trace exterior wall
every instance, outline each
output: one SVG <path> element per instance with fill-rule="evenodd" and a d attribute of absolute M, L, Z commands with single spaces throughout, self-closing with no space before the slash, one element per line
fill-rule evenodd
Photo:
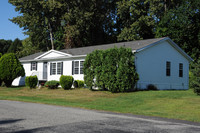
<path fill-rule="evenodd" d="M 31 62 L 26 63 L 22 63 L 25 70 L 25 77 L 22 77 L 17 78 L 13 81 L 12 85 L 14 86 L 25 85 L 25 78 L 27 76 L 35 75 L 37 76 L 39 80 L 44 80 L 43 77 L 43 62 L 47 62 L 47 81 L 54 80 L 60 81 L 59 80 L 59 79 L 61 75 L 62 74 L 56 75 L 58 74 L 52 75 L 50 75 L 50 63 L 54 63 L 63 62 L 63 75 L 69 75 L 74 77 L 74 80 L 84 80 L 84 75 L 82 74 L 76 74 L 72 75 L 72 61 L 84 61 L 84 58 L 77 58 L 79 59 L 70 60 L 68 59 L 56 61 L 49 61 L 37 62 L 37 71 L 33 70 L 32 72 L 31 69 Z"/>
<path fill-rule="evenodd" d="M 136 63 L 136 69 L 139 75 L 139 80 L 137 86 L 140 89 L 146 89 L 149 84 L 154 84 L 157 88 L 162 90 L 167 89 L 188 89 L 189 87 L 189 61 L 183 56 L 174 48 L 169 44 L 166 41 L 154 46 L 135 54 L 136 58 L 135 57 Z M 171 74 L 170 76 L 166 76 L 166 64 L 167 60 L 171 62 Z M 179 63 L 183 63 L 183 77 L 179 77 Z"/>
<path fill-rule="evenodd" d="M 36 70 L 32 70 L 31 72 L 31 62 L 26 62 L 28 63 L 22 63 L 23 66 L 25 71 L 25 76 L 23 77 L 19 77 L 15 79 L 12 83 L 13 86 L 20 86 L 25 85 L 25 77 L 27 76 L 36 75 L 40 81 L 43 77 L 42 78 L 43 74 L 42 76 L 43 72 L 42 74 L 43 70 L 43 62 L 37 62 L 37 72 Z"/>
<path fill-rule="evenodd" d="M 50 75 L 50 63 L 64 62 L 63 63 L 63 75 L 68 75 L 73 76 L 74 80 L 83 80 L 84 76 L 83 74 L 76 74 L 72 75 L 72 61 L 81 61 L 85 59 L 83 58 L 79 58 L 81 59 L 67 60 L 53 61 L 49 61 L 48 64 L 47 70 L 48 74 L 48 78 L 47 76 L 48 81 L 53 80 L 58 80 L 58 82 L 61 75 L 56 75 L 58 74 L 54 75 Z"/>

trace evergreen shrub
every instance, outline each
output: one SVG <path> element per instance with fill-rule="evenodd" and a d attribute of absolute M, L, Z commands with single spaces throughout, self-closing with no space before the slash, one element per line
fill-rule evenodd
<path fill-rule="evenodd" d="M 192 71 L 191 69 L 192 75 L 191 73 L 192 77 L 191 79 L 190 77 L 190 86 L 193 90 L 195 94 L 196 93 L 198 95 L 200 95 L 200 57 L 196 62 L 192 64 Z"/>
<path fill-rule="evenodd" d="M 21 77 L 25 76 L 25 72 L 23 67 L 14 53 L 7 53 L 9 54 L 5 54 L 1 57 L 0 62 L 0 79 L 4 82 L 7 87 L 10 87 L 14 79 L 18 77 L 23 76 Z"/>
<path fill-rule="evenodd" d="M 84 87 L 84 81 L 82 80 L 75 80 L 73 84 L 75 88 L 80 88 Z"/>
<path fill-rule="evenodd" d="M 87 56 L 84 63 L 84 79 L 85 83 L 88 87 L 93 88 L 97 86 L 99 89 L 108 90 L 112 92 L 127 92 L 131 91 L 136 90 L 135 86 L 139 78 L 139 76 L 136 71 L 134 61 L 134 54 L 133 54 L 131 49 L 122 47 L 120 48 L 113 48 L 106 50 L 97 50 L 87 55 Z"/>
<path fill-rule="evenodd" d="M 37 76 L 27 76 L 25 79 L 25 85 L 29 87 L 31 88 L 29 89 L 36 88 L 38 81 L 38 80 Z"/>
<path fill-rule="evenodd" d="M 72 85 L 74 80 L 72 76 L 61 75 L 60 80 L 60 84 L 63 89 L 68 90 L 66 89 L 71 89 Z"/>
<path fill-rule="evenodd" d="M 45 83 L 45 87 L 48 87 L 48 89 L 57 89 L 59 85 L 59 81 L 53 80 L 49 81 L 48 81 Z"/>

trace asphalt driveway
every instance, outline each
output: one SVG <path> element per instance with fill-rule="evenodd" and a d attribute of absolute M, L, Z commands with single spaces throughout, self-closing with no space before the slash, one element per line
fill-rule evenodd
<path fill-rule="evenodd" d="M 133 133 L 169 133 L 200 133 L 200 123 L 196 123 L 185 121 L 165 119 L 164 118 L 150 117 L 140 116 L 121 114 L 99 111 L 87 110 L 75 108 L 54 106 L 50 105 L 46 105 L 33 103 L 29 103 L 13 101 L 0 100 L 0 133 L 9 133 L 7 132 L 24 133 L 28 132 L 31 133 L 66 133 L 73 133 L 71 132 L 80 133 Z"/>

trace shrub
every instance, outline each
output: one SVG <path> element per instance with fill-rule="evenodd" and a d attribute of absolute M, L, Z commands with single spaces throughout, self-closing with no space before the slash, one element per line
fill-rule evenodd
<path fill-rule="evenodd" d="M 53 80 L 49 81 L 48 80 L 45 84 L 46 87 L 48 87 L 48 89 L 57 89 L 59 85 L 59 81 Z"/>
<path fill-rule="evenodd" d="M 77 80 L 78 84 L 78 88 L 80 88 L 84 87 L 84 81 L 82 80 Z"/>
<path fill-rule="evenodd" d="M 126 92 L 136 90 L 135 85 L 139 79 L 139 76 L 136 71 L 134 61 L 134 54 L 133 54 L 131 49 L 122 47 L 120 48 L 112 48 L 104 51 L 102 50 L 97 50 L 87 55 L 86 60 L 85 58 L 83 73 L 84 71 L 84 78 L 85 84 L 90 88 L 94 88 L 92 87 L 96 86 L 100 89 L 104 90 L 108 90 L 112 92 Z"/>
<path fill-rule="evenodd" d="M 29 89 L 36 88 L 38 81 L 38 80 L 37 76 L 27 76 L 25 79 L 25 85 L 29 87 L 31 88 Z"/>
<path fill-rule="evenodd" d="M 75 80 L 73 84 L 75 88 L 80 88 L 84 87 L 84 81 L 82 80 Z"/>
<path fill-rule="evenodd" d="M 74 80 L 72 76 L 69 76 L 61 75 L 60 80 L 60 84 L 63 89 L 68 90 L 66 89 L 71 89 L 72 85 Z"/>
<path fill-rule="evenodd" d="M 147 87 L 147 90 L 158 90 L 158 89 L 155 85 L 151 84 L 150 83 Z"/>
<path fill-rule="evenodd" d="M 3 80 L 6 86 L 9 87 L 11 86 L 13 80 L 18 77 L 23 76 L 25 76 L 25 72 L 23 67 L 14 53 L 7 53 L 9 54 L 5 54 L 1 57 L 0 62 L 0 76 L 1 80 Z"/>
<path fill-rule="evenodd" d="M 194 89 L 193 91 L 198 95 L 200 95 L 200 58 L 193 64 L 192 65 L 192 71 L 191 69 L 192 74 L 192 78 L 190 78 L 190 87 Z"/>

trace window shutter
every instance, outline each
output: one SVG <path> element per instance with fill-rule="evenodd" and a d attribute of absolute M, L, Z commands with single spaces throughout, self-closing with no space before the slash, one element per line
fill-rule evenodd
<path fill-rule="evenodd" d="M 37 70 L 37 61 L 36 63 L 36 72 Z"/>
<path fill-rule="evenodd" d="M 63 75 L 63 62 L 61 62 L 61 75 Z"/>
<path fill-rule="evenodd" d="M 74 61 L 72 61 L 72 75 L 74 75 Z"/>
<path fill-rule="evenodd" d="M 31 65 L 30 68 L 32 72 L 32 63 L 31 61 Z"/>
<path fill-rule="evenodd" d="M 50 75 L 52 75 L 52 63 L 50 63 Z"/>

